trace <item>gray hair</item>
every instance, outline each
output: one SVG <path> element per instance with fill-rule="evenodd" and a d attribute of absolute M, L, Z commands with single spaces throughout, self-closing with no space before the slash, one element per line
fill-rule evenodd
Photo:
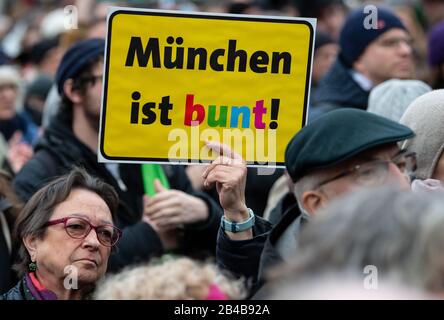
<path fill-rule="evenodd" d="M 399 280 L 406 284 L 425 289 L 432 292 L 444 290 L 444 258 L 443 254 L 444 240 L 444 201 L 435 195 L 420 195 L 388 187 L 381 187 L 373 190 L 366 189 L 335 201 L 324 210 L 320 211 L 301 233 L 299 240 L 298 254 L 290 265 L 271 273 L 271 278 L 279 278 L 278 274 L 285 274 L 298 278 L 317 275 L 322 273 L 349 270 L 362 273 L 365 266 L 372 265 L 376 267 L 380 277 Z"/>

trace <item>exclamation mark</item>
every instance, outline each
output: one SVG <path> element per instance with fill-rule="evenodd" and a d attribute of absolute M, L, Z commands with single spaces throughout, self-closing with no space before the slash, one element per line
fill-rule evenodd
<path fill-rule="evenodd" d="M 277 120 L 278 118 L 279 109 L 280 99 L 272 99 L 271 108 L 271 120 Z M 271 121 L 269 125 L 270 129 L 277 129 L 278 125 L 277 121 Z"/>

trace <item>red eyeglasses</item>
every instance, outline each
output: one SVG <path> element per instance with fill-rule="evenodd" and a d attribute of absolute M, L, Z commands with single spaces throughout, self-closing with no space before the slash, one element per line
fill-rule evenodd
<path fill-rule="evenodd" d="M 83 218 L 77 217 L 67 217 L 63 218 L 49 221 L 44 226 L 49 226 L 58 224 L 63 223 L 65 230 L 70 237 L 77 239 L 82 239 L 88 236 L 92 228 L 96 231 L 96 233 L 98 240 L 101 244 L 105 246 L 110 247 L 114 246 L 118 241 L 122 235 L 122 231 L 118 228 L 110 224 L 106 224 L 98 226 L 94 226 L 87 220 Z"/>

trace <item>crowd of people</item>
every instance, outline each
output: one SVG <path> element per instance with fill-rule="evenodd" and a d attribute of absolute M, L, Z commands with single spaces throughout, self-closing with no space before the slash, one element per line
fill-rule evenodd
<path fill-rule="evenodd" d="M 0 300 L 111 299 L 361 299 L 439 299 L 444 291 L 444 267 L 440 251 L 444 243 L 444 155 L 444 0 L 375 1 L 307 0 L 156 1 L 140 0 L 113 1 L 77 0 L 7 0 L 0 3 Z M 194 166 L 97 162 L 97 158 L 106 30 L 106 12 L 109 5 L 190 11 L 317 18 L 307 124 L 292 137 L 285 150 L 285 168 L 263 176 L 226 145 L 210 141 L 205 146 L 218 156 L 208 165 Z M 365 27 L 369 3 L 377 8 L 376 28 Z M 75 8 L 78 20 L 66 26 L 66 8 Z M 143 169 L 158 173 L 149 179 L 151 191 L 147 192 Z"/>

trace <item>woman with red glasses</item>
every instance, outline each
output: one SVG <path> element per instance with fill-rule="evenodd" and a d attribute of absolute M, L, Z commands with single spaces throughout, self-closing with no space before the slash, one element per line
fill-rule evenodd
<path fill-rule="evenodd" d="M 53 181 L 38 191 L 25 206 L 16 223 L 16 233 L 17 241 L 21 240 L 18 251 L 20 262 L 14 266 L 22 278 L 15 287 L 5 294 L 0 299 L 15 300 L 24 300 L 85 299 L 95 289 L 95 284 L 106 272 L 108 259 L 112 249 L 123 233 L 113 223 L 113 218 L 117 208 L 118 196 L 112 187 L 98 179 L 90 176 L 82 169 L 75 168 L 68 174 Z"/>

